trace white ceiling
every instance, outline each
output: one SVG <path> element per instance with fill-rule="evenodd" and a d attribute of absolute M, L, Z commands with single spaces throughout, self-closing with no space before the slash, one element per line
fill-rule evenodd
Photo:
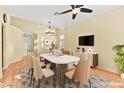
<path fill-rule="evenodd" d="M 48 20 L 49 21 L 53 22 L 51 24 L 54 26 L 62 28 L 70 26 L 78 22 L 84 21 L 95 16 L 100 15 L 106 12 L 110 11 L 115 8 L 120 7 L 116 5 L 90 5 L 86 6 L 88 5 L 82 6 L 85 7 L 89 8 L 93 10 L 93 12 L 88 14 L 89 13 L 80 13 L 77 15 L 75 20 L 72 20 L 72 14 L 71 12 L 63 15 L 52 15 L 56 12 L 61 12 L 72 8 L 68 5 L 64 6 L 66 5 L 6 5 L 4 6 L 3 6 L 6 10 L 11 16 L 14 16 L 30 20 L 37 22 L 40 24 L 46 24 L 44 25 L 48 24 Z"/>

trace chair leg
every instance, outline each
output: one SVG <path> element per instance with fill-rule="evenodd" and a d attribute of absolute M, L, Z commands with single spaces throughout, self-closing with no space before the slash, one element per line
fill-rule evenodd
<path fill-rule="evenodd" d="M 53 78 L 54 84 L 53 82 L 54 89 L 56 86 L 56 75 L 54 75 Z"/>
<path fill-rule="evenodd" d="M 34 89 L 35 80 L 34 78 L 33 81 L 33 87 Z"/>
<path fill-rule="evenodd" d="M 30 83 L 30 87 L 32 82 L 33 76 L 33 67 L 31 70 L 31 74 Z"/>
<path fill-rule="evenodd" d="M 63 86 L 65 89 L 65 75 L 64 78 L 64 86 Z"/>
<path fill-rule="evenodd" d="M 89 85 L 91 89 L 91 80 L 89 78 Z"/>
<path fill-rule="evenodd" d="M 66 80 L 66 76 L 64 74 L 64 87 L 65 89 Z"/>
<path fill-rule="evenodd" d="M 64 86 L 65 88 L 69 88 L 69 84 L 71 83 L 67 77 L 65 75 L 64 80 Z M 67 84 L 66 85 L 66 83 L 67 83 Z"/>
<path fill-rule="evenodd" d="M 40 84 L 41 80 L 39 78 L 38 83 L 38 88 L 40 88 Z"/>
<path fill-rule="evenodd" d="M 77 87 L 78 88 L 82 87 L 81 86 L 79 82 L 75 82 L 75 84 Z"/>
<path fill-rule="evenodd" d="M 31 70 L 29 68 L 28 76 L 29 78 L 30 72 Z"/>

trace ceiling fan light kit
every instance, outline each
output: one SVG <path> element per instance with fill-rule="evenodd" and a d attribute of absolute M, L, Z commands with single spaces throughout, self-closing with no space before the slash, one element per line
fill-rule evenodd
<path fill-rule="evenodd" d="M 80 12 L 80 8 L 76 8 L 72 10 L 73 14 L 79 13 Z"/>
<path fill-rule="evenodd" d="M 75 19 L 77 14 L 80 12 L 88 13 L 92 13 L 94 11 L 92 10 L 87 8 L 83 8 L 81 7 L 85 5 L 70 5 L 72 9 L 67 10 L 63 12 L 58 13 L 60 12 L 55 12 L 54 15 L 60 15 L 65 14 L 71 12 L 73 13 L 72 16 L 73 21 Z"/>

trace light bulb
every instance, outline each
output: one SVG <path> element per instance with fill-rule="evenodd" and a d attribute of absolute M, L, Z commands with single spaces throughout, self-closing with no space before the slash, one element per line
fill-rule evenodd
<path fill-rule="evenodd" d="M 54 30 L 50 31 L 54 33 Z"/>
<path fill-rule="evenodd" d="M 79 13 L 80 12 L 80 8 L 76 8 L 74 9 L 73 9 L 72 13 L 73 11 L 73 14 Z"/>

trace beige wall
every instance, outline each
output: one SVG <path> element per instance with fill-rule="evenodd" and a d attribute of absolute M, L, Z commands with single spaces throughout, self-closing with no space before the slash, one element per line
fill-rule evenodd
<path fill-rule="evenodd" d="M 11 24 L 23 30 L 23 31 L 37 33 L 42 33 L 44 30 L 44 28 L 40 25 L 37 23 L 24 19 L 12 16 L 11 17 Z"/>
<path fill-rule="evenodd" d="M 45 32 L 46 28 L 48 28 L 48 26 L 42 25 L 41 25 L 38 23 L 33 22 L 25 19 L 14 17 L 12 15 L 11 20 L 11 24 L 15 26 L 20 28 L 21 29 L 26 32 L 31 32 L 37 34 L 38 40 L 38 49 L 39 51 L 43 49 L 41 49 L 42 47 L 42 38 L 46 37 L 51 38 L 58 44 L 59 42 L 59 34 L 61 31 L 59 28 L 53 27 L 54 31 L 55 29 L 55 34 L 51 36 L 46 35 Z M 49 46 L 46 47 L 49 48 Z"/>
<path fill-rule="evenodd" d="M 9 64 L 20 61 L 21 60 L 23 59 L 21 58 L 27 54 L 26 51 L 26 46 L 24 42 L 23 44 L 22 36 L 22 32 L 23 34 L 22 30 L 21 30 L 18 28 L 14 26 L 10 25 L 5 25 L 4 28 L 4 68 L 7 68 Z"/>
<path fill-rule="evenodd" d="M 99 66 L 97 67 L 114 72 L 118 72 L 118 69 L 114 61 L 113 62 L 114 55 L 114 51 L 113 53 L 112 47 L 117 44 L 124 44 L 124 8 L 123 6 L 109 12 L 104 13 L 103 15 L 97 16 L 91 19 L 84 22 L 78 24 L 71 27 L 66 28 L 66 40 L 65 38 L 66 44 L 66 48 L 70 49 L 71 50 L 75 50 L 78 45 L 78 36 L 93 34 L 95 35 L 95 47 L 94 45 L 93 50 L 99 54 Z M 87 48 L 86 46 L 85 48 Z"/>
<path fill-rule="evenodd" d="M 67 31 L 63 28 L 64 29 L 60 29 L 58 33 L 58 41 L 60 41 L 60 36 L 64 36 L 64 39 L 65 37 L 65 31 Z M 65 39 L 64 40 L 64 46 L 65 44 Z M 57 43 L 60 45 L 60 42 Z"/>
<path fill-rule="evenodd" d="M 39 23 L 34 22 L 29 20 L 16 17 L 12 16 L 11 17 L 11 24 L 23 30 L 23 31 L 35 33 L 40 34 L 44 34 L 45 36 L 45 31 L 47 27 L 48 29 L 48 26 L 43 25 Z M 55 34 L 53 35 L 57 35 L 57 33 L 59 29 L 55 27 L 53 27 L 55 30 Z"/>
<path fill-rule="evenodd" d="M 3 8 L 4 7 L 0 6 L 0 79 L 2 76 L 2 36 L 1 38 L 2 32 L 1 34 L 2 30 L 2 24 L 6 24 L 3 22 L 3 14 L 6 13 L 7 17 L 7 21 L 6 25 L 10 24 L 10 18 L 7 13 Z"/>
<path fill-rule="evenodd" d="M 15 27 L 12 25 L 10 25 L 11 21 L 10 19 L 11 19 L 7 12 L 1 7 L 3 6 L 0 6 L 0 43 L 1 41 L 1 24 L 5 25 L 4 26 L 4 62 L 3 60 L 4 67 L 3 69 L 8 67 L 9 64 L 14 62 L 18 62 L 17 61 L 21 60 L 22 57 L 26 55 L 26 49 L 24 44 L 23 46 L 22 37 L 22 32 L 19 28 Z M 3 20 L 3 13 L 6 13 L 7 17 L 7 23 L 4 23 Z M 1 76 L 2 68 L 2 64 L 0 63 L 0 78 Z M 1 42 L 0 44 L 0 54 L 1 52 L 2 54 L 1 49 Z M 1 54 L 0 55 L 0 62 L 3 62 L 1 60 Z"/>

